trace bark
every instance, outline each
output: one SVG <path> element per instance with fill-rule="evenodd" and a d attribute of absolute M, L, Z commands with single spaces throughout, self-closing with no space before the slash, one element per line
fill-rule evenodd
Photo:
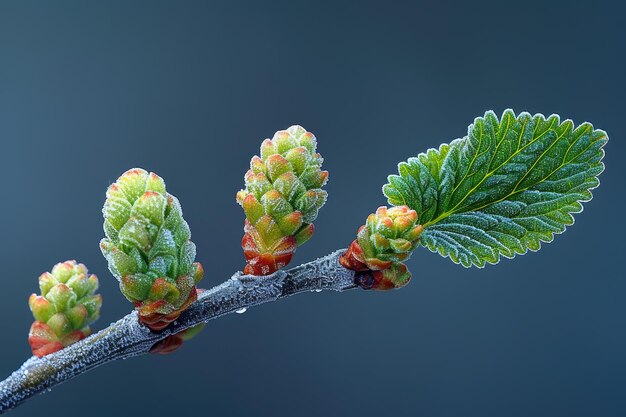
<path fill-rule="evenodd" d="M 342 249 L 316 260 L 285 271 L 278 271 L 271 275 L 261 277 L 243 274 L 239 272 L 223 283 L 200 294 L 198 300 L 174 322 L 161 332 L 153 332 L 139 322 L 134 311 L 107 328 L 59 351 L 41 358 L 32 357 L 0 384 L 0 414 L 10 410 L 36 394 L 51 390 L 55 386 L 94 368 L 112 361 L 146 354 L 154 344 L 168 336 L 177 333 L 195 325 L 244 309 L 304 292 L 324 290 L 342 291 L 355 288 L 353 271 L 344 268 L 338 263 L 339 256 L 346 251 Z"/>

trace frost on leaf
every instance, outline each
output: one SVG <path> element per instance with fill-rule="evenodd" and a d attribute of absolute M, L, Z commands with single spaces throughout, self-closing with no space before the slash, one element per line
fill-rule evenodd
<path fill-rule="evenodd" d="M 522 113 L 517 116 L 512 110 L 506 110 L 499 119 L 491 110 L 468 127 L 468 135 L 398 164 L 399 175 L 391 175 L 383 190 L 390 204 L 407 205 L 418 212 L 424 231 L 421 236 L 421 244 L 465 267 L 497 263 L 501 256 L 509 258 L 539 249 L 542 242 L 549 242 L 574 222 L 573 214 L 583 210 L 582 202 L 592 200 L 591 190 L 599 185 L 598 175 L 603 171 L 603 147 L 608 140 L 607 134 L 586 122 L 576 127 L 571 120 L 561 121 L 558 115 L 547 116 Z"/>

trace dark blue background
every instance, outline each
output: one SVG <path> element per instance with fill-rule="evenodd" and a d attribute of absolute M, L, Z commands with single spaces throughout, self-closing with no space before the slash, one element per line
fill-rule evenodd
<path fill-rule="evenodd" d="M 318 218 L 316 237 L 299 250 L 293 262 L 300 263 L 348 245 L 367 214 L 385 201 L 379 189 L 398 161 L 465 134 L 468 123 L 488 109 L 557 113 L 578 123 L 587 120 L 610 134 L 602 185 L 572 228 L 540 251 L 479 270 L 467 270 L 423 249 L 409 263 L 415 278 L 404 290 L 387 293 L 353 292 L 303 295 L 211 322 L 198 339 L 170 357 L 149 356 L 107 365 L 29 401 L 13 412 L 14 416 L 74 414 L 88 409 L 91 416 L 127 415 L 304 416 L 622 416 L 626 414 L 626 286 L 624 268 L 624 54 L 625 50 L 624 9 L 619 2 L 470 2 L 464 3 L 310 2 L 38 1 L 13 0 L 0 2 L 0 177 L 3 181 L 0 207 L 1 319 L 0 375 L 7 375 L 31 354 L 26 339 L 31 319 L 26 297 L 37 288 L 37 276 L 56 262 L 75 257 L 100 276 L 104 305 L 96 331 L 130 311 L 100 253 L 101 209 L 106 187 L 128 168 L 138 166 L 158 172 L 181 202 L 207 273 L 202 286 L 215 286 L 244 264 L 239 246 L 244 216 L 234 200 L 249 160 L 265 137 L 296 122 L 315 133 L 330 176 L 328 203 Z"/>

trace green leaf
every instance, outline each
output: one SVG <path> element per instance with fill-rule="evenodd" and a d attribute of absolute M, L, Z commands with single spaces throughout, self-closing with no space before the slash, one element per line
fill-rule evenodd
<path fill-rule="evenodd" d="M 591 190 L 599 185 L 598 175 L 603 171 L 603 146 L 608 140 L 606 133 L 585 122 L 576 128 L 571 120 L 560 121 L 559 116 L 553 115 L 547 118 L 540 114 L 532 116 L 526 112 L 516 116 L 512 110 L 506 110 L 500 119 L 490 110 L 468 127 L 468 135 L 399 164 L 399 175 L 390 175 L 383 191 L 391 205 L 407 205 L 418 212 L 420 222 L 425 229 L 421 236 L 421 244 L 467 267 L 472 265 L 483 267 L 486 262 L 496 264 L 502 255 L 508 258 L 540 249 L 541 242 L 548 242 L 574 222 L 572 214 L 583 210 L 581 202 L 592 200 Z"/>

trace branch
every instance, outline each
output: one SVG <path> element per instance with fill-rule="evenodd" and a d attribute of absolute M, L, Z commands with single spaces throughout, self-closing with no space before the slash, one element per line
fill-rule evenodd
<path fill-rule="evenodd" d="M 81 341 L 42 358 L 32 357 L 0 384 L 0 414 L 12 409 L 34 395 L 42 392 L 99 366 L 112 361 L 146 354 L 156 342 L 193 326 L 242 309 L 273 301 L 299 293 L 317 290 L 331 290 L 340 291 L 355 288 L 353 271 L 345 269 L 339 264 L 338 258 L 346 249 L 342 249 L 314 261 L 264 277 L 244 275 L 239 271 L 225 282 L 200 294 L 198 300 L 165 330 L 157 333 L 153 332 L 138 322 L 137 315 L 134 311 L 107 328 Z"/>

